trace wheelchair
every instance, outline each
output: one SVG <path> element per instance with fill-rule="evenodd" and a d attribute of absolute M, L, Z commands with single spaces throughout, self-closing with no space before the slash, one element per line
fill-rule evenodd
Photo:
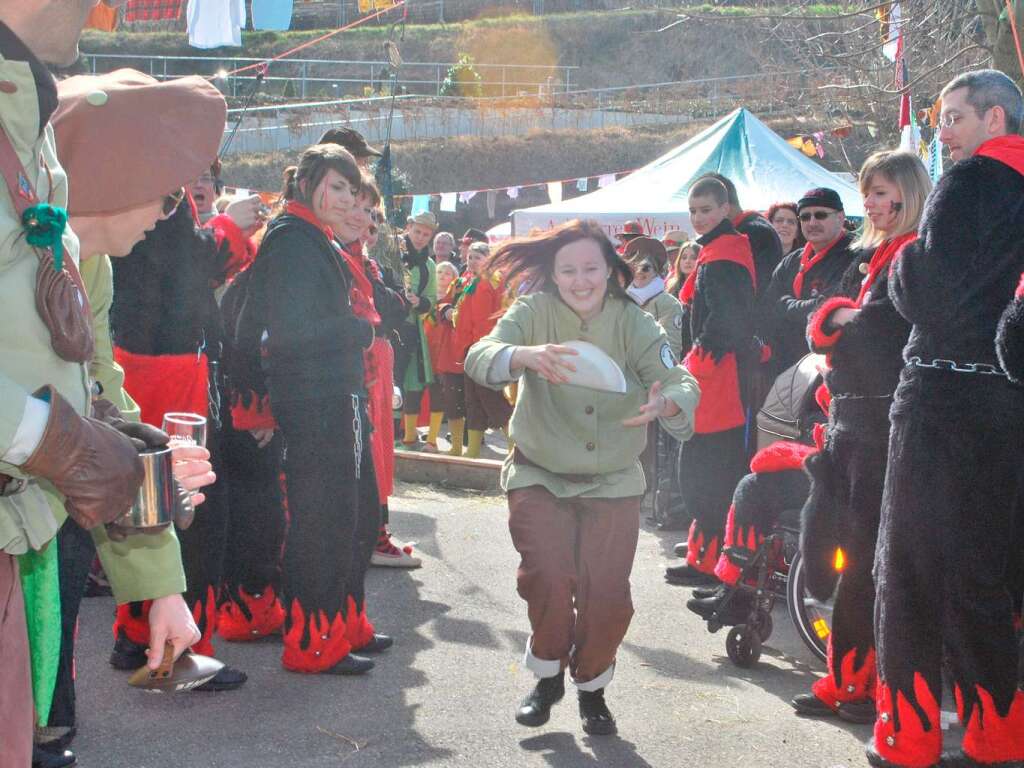
<path fill-rule="evenodd" d="M 800 639 L 821 662 L 826 662 L 828 641 L 832 624 L 832 601 L 817 601 L 806 589 L 802 557 L 799 549 L 800 507 L 782 510 L 762 542 L 752 554 L 731 553 L 730 557 L 740 566 L 741 572 L 735 585 L 725 585 L 726 590 L 715 611 L 706 621 L 707 629 L 714 634 L 728 624 L 723 620 L 734 601 L 750 605 L 745 620 L 730 627 L 726 637 L 726 649 L 729 659 L 740 668 L 749 668 L 759 661 L 763 645 L 773 632 L 772 610 L 779 599 L 786 602 L 790 619 Z M 778 376 L 757 415 L 758 447 L 764 448 L 782 439 L 813 446 L 813 426 L 825 420 L 815 400 L 815 393 L 821 381 L 819 370 L 825 361 L 819 355 L 807 355 L 798 363 Z M 835 566 L 841 571 L 841 556 L 837 554 Z"/>

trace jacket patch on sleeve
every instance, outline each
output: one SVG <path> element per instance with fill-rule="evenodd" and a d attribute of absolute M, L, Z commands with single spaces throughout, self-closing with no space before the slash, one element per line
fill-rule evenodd
<path fill-rule="evenodd" d="M 681 312 L 674 317 L 673 322 L 674 328 L 681 331 L 683 323 L 683 317 Z"/>
<path fill-rule="evenodd" d="M 668 343 L 664 343 L 661 348 L 660 353 L 661 360 L 666 368 L 672 368 L 676 366 L 677 362 L 671 349 Z"/>

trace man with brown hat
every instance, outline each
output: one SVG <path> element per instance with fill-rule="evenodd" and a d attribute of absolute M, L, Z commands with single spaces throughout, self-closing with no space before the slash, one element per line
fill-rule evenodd
<path fill-rule="evenodd" d="M 64 66 L 77 59 L 77 43 L 83 23 L 96 0 L 21 0 L 0 5 L 0 150 L 5 191 L 0 191 L 0 432 L 0 626 L 0 739 L 5 767 L 26 768 L 32 761 L 33 712 L 25 622 L 17 556 L 44 551 L 68 515 L 91 531 L 118 599 L 154 599 L 150 622 L 154 639 L 150 662 L 154 668 L 162 658 L 164 639 L 172 642 L 177 655 L 200 636 L 181 594 L 185 587 L 177 542 L 171 530 L 152 536 L 135 534 L 113 541 L 104 526 L 119 518 L 130 506 L 145 474 L 129 432 L 153 439 L 153 432 L 120 425 L 120 430 L 89 416 L 93 389 L 90 372 L 96 346 L 92 318 L 78 268 L 79 240 L 64 224 L 68 179 L 57 158 L 49 120 L 57 105 L 56 86 L 42 61 Z M 154 203 L 126 209 L 120 224 L 105 228 L 109 243 L 134 241 L 156 219 L 166 190 L 159 192 Z M 49 764 L 71 764 L 73 754 L 42 756 Z M 26 238 L 21 213 L 28 210 L 29 234 Z M 109 134 L 100 146 L 110 146 Z"/>
<path fill-rule="evenodd" d="M 620 254 L 624 253 L 625 248 L 632 239 L 642 237 L 646 234 L 642 225 L 638 220 L 628 220 L 623 226 L 621 231 L 615 233 L 615 237 L 619 242 L 618 250 Z"/>
<path fill-rule="evenodd" d="M 92 282 L 108 299 L 113 287 L 109 257 L 133 256 L 129 261 L 146 263 L 134 246 L 159 224 L 162 238 L 186 225 L 187 236 L 193 234 L 196 222 L 183 188 L 208 165 L 208 158 L 216 153 L 223 132 L 225 103 L 219 92 L 203 78 L 189 77 L 162 82 L 134 70 L 120 70 L 106 75 L 74 77 L 59 83 L 60 105 L 52 120 L 59 154 L 70 177 L 70 223 L 79 232 L 86 268 L 100 270 L 104 278 Z M 216 390 L 216 376 L 209 375 L 217 359 L 218 323 L 204 317 L 201 295 L 207 289 L 207 305 L 214 305 L 209 274 L 201 274 L 188 295 L 170 302 L 179 307 L 195 301 L 184 322 L 166 322 L 157 334 L 165 346 L 157 350 L 144 344 L 125 351 L 119 338 L 115 356 L 125 370 L 126 385 L 137 400 L 142 421 L 158 427 L 167 411 L 187 411 L 212 416 L 206 439 L 215 446 L 219 435 L 215 409 L 207 409 L 208 393 Z M 211 504 L 181 538 L 186 566 L 186 600 L 203 636 L 192 650 L 213 656 L 210 640 L 215 624 L 216 607 L 211 596 L 219 587 L 227 509 L 222 485 L 211 490 Z M 130 650 L 116 655 L 125 660 L 121 667 L 137 668 L 151 639 L 147 603 L 119 601 L 115 634 Z M 121 273 L 111 321 L 124 316 L 126 302 L 138 306 L 140 294 L 154 303 L 131 314 L 137 338 L 146 337 L 147 315 L 164 313 L 160 289 L 130 281 Z M 143 131 L 139 140 L 123 143 L 117 167 L 105 162 L 92 148 L 127 124 Z M 164 260 L 203 261 L 187 237 L 175 237 L 175 243 L 162 254 Z M 208 690 L 234 689 L 245 681 L 245 675 L 227 666 L 202 687 Z M 139 230 L 132 211 L 155 210 L 158 215 Z M 168 293 L 176 286 L 172 279 L 160 281 Z M 147 173 L 132 174 L 130 169 L 144 167 Z M 178 354 L 148 354 L 167 350 Z"/>

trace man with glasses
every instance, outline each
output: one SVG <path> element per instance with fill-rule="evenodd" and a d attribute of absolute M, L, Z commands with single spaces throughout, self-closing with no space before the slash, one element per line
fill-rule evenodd
<path fill-rule="evenodd" d="M 761 326 L 765 331 L 772 350 L 771 373 L 777 375 L 799 361 L 808 351 L 806 332 L 808 318 L 823 301 L 838 291 L 842 277 L 858 253 L 850 248 L 854 236 L 845 229 L 845 217 L 842 200 L 834 189 L 817 187 L 806 192 L 798 202 L 798 216 L 803 234 L 807 242 L 802 250 L 795 251 L 784 258 L 775 270 L 760 304 Z"/>
<path fill-rule="evenodd" d="M 1010 382 L 998 362 L 994 340 L 1001 312 L 1011 300 L 1024 266 L 1024 139 L 1019 135 L 1024 119 L 1024 100 L 1017 85 L 1001 71 L 982 70 L 958 76 L 942 92 L 940 140 L 949 147 L 955 163 L 939 180 L 927 201 L 918 238 L 897 256 L 888 288 L 897 310 L 913 325 L 892 407 L 889 454 L 875 564 L 878 682 L 876 723 L 867 758 L 873 766 L 993 766 L 1024 767 L 1024 691 L 1018 687 L 1018 648 L 1014 633 L 1014 612 L 1021 595 L 1012 573 L 1021 564 L 1022 500 L 1024 493 L 1024 389 Z M 944 671 L 949 671 L 964 735 L 960 752 L 943 756 L 940 717 Z"/>

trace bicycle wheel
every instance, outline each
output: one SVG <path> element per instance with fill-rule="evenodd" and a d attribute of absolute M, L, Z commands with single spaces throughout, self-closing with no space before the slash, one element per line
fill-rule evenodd
<path fill-rule="evenodd" d="M 813 598 L 805 589 L 802 557 L 798 551 L 791 562 L 787 583 L 787 604 L 790 617 L 801 639 L 814 654 L 824 663 L 827 658 L 827 643 L 831 632 L 833 603 L 831 599 L 825 602 Z"/>

